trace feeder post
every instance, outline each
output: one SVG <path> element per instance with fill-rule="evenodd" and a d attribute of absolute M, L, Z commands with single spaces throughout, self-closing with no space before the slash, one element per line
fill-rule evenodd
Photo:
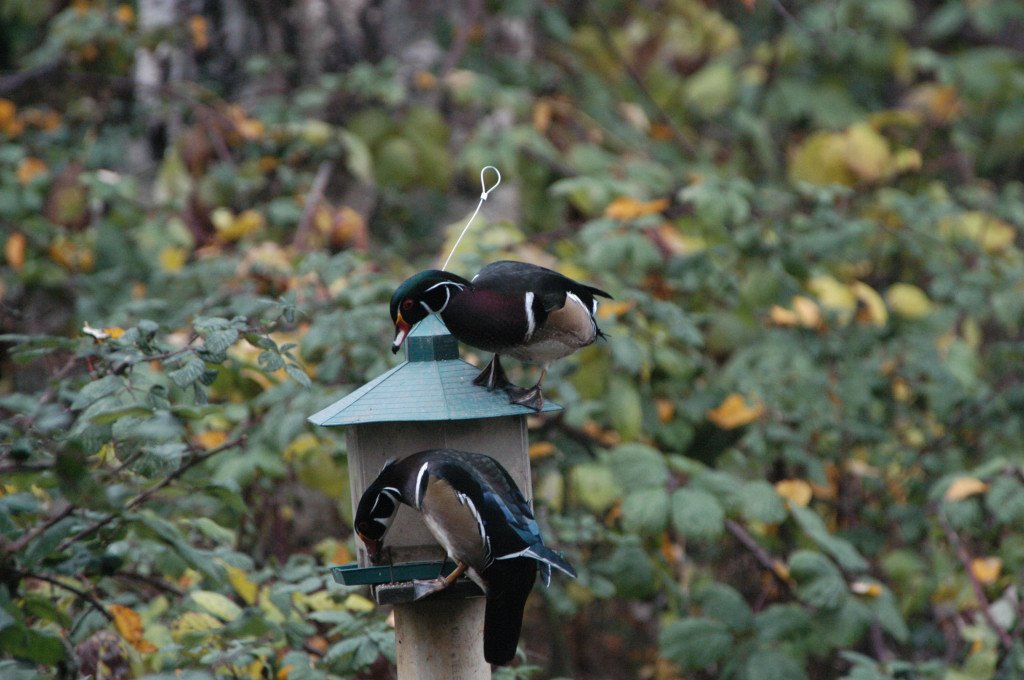
<path fill-rule="evenodd" d="M 458 343 L 439 319 L 430 315 L 412 331 L 406 341 L 407 360 L 308 419 L 317 425 L 345 427 L 353 512 L 363 492 L 375 478 L 387 460 L 434 448 L 448 448 L 485 453 L 497 459 L 509 472 L 528 500 L 532 498 L 526 418 L 533 410 L 510 403 L 504 391 L 490 392 L 472 382 L 480 370 L 458 358 Z M 360 583 L 375 583 L 371 590 L 378 604 L 394 604 L 398 680 L 475 680 L 491 678 L 490 666 L 483 657 L 482 632 L 486 601 L 474 584 L 460 580 L 441 593 L 419 602 L 411 601 L 412 587 L 378 575 Z M 395 573 L 405 566 L 431 561 L 437 564 L 431 576 L 437 575 L 445 556 L 443 548 L 435 542 L 418 512 L 403 506 L 395 518 L 385 540 Z M 359 568 L 350 571 L 369 572 L 371 566 L 363 545 L 358 546 Z M 561 410 L 559 405 L 546 400 L 543 411 Z"/>

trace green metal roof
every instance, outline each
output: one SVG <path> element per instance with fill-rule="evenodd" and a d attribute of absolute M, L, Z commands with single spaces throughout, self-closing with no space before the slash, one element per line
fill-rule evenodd
<path fill-rule="evenodd" d="M 377 422 L 458 420 L 534 414 L 534 409 L 509 403 L 508 394 L 501 390 L 490 391 L 472 383 L 481 370 L 458 357 L 458 342 L 436 315 L 430 315 L 416 326 L 406 340 L 407 360 L 336 402 L 309 417 L 309 422 L 324 426 L 338 426 Z M 558 404 L 546 400 L 542 412 L 562 410 Z"/>

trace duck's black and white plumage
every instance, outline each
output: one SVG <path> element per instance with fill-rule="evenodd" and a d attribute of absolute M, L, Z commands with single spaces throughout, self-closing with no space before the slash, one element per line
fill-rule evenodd
<path fill-rule="evenodd" d="M 441 270 L 430 270 L 418 273 L 401 284 L 391 299 L 390 312 L 396 328 L 392 351 L 397 352 L 412 326 L 430 313 L 439 314 L 450 332 L 461 341 L 476 348 L 494 353 L 492 360 L 476 380 L 477 384 L 508 389 L 514 402 L 539 410 L 543 405 L 543 396 L 540 389 L 550 363 L 590 344 L 603 335 L 596 324 L 597 297 L 612 297 L 600 289 L 577 282 L 557 272 L 532 264 L 510 261 L 500 261 L 485 266 L 471 281 Z M 543 367 L 540 378 L 534 387 L 524 390 L 511 387 L 500 364 L 502 354 Z"/>
<path fill-rule="evenodd" d="M 509 474 L 496 460 L 487 455 L 447 449 L 430 449 L 387 464 L 361 497 L 356 513 L 355 527 L 372 560 L 376 561 L 382 552 L 383 540 L 400 504 L 408 505 L 421 513 L 429 530 L 456 564 L 456 568 L 449 577 L 415 583 L 417 598 L 442 590 L 464 573 L 481 587 L 487 597 L 484 630 L 484 654 L 489 663 L 506 664 L 514 657 L 520 633 L 525 602 L 539 571 L 545 584 L 550 584 L 551 569 L 556 568 L 575 578 L 575 570 L 559 555 L 545 546 L 530 506 Z"/>

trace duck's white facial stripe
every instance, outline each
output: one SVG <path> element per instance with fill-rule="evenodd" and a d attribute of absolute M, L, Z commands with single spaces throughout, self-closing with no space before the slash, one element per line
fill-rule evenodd
<path fill-rule="evenodd" d="M 464 289 L 464 285 L 451 281 L 442 281 L 426 289 L 423 293 L 427 293 L 439 287 L 444 287 L 444 291 L 446 296 L 444 302 L 440 308 L 436 310 L 430 308 L 426 302 L 421 300 L 420 303 L 429 315 L 430 313 L 438 314 L 442 313 L 450 302 L 452 286 L 461 291 Z"/>
<path fill-rule="evenodd" d="M 524 340 L 528 341 L 532 336 L 536 328 L 536 323 L 533 308 L 533 302 L 535 296 L 533 292 L 527 292 L 525 295 L 525 312 L 527 323 L 527 328 Z"/>

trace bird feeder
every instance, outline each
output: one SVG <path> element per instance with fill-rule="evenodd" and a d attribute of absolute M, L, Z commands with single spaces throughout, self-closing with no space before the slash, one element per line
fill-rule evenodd
<path fill-rule="evenodd" d="M 345 426 L 353 516 L 360 497 L 388 460 L 430 448 L 448 448 L 485 453 L 497 459 L 509 472 L 528 500 L 532 497 L 526 417 L 536 411 L 510 402 L 504 390 L 490 391 L 473 383 L 480 369 L 458 358 L 458 343 L 438 317 L 431 315 L 419 323 L 406 340 L 407 360 L 307 419 L 320 426 Z M 411 580 L 433 578 L 455 566 L 445 562 L 445 552 L 429 532 L 419 513 L 406 508 L 399 511 L 387 535 L 391 564 L 372 566 L 362 544 L 358 548 L 358 563 L 333 568 L 334 579 L 347 585 L 369 585 L 377 603 L 395 605 L 399 678 L 452 677 L 489 677 L 489 666 L 483 659 L 481 639 L 484 605 L 483 599 L 465 599 L 481 593 L 475 584 L 464 579 L 424 601 L 413 602 Z M 542 412 L 559 411 L 561 406 L 546 400 Z"/>

